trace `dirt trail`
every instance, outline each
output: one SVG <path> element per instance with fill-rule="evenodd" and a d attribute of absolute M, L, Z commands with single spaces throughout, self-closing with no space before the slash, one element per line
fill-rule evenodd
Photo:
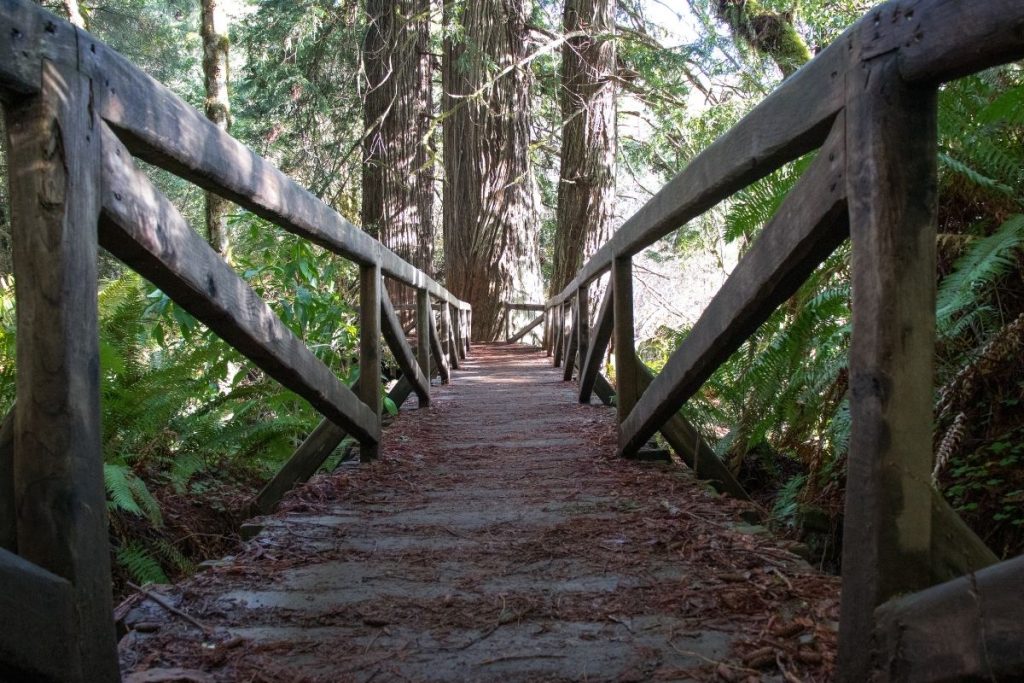
<path fill-rule="evenodd" d="M 536 350 L 498 345 L 477 347 L 449 386 L 435 388 L 433 407 L 416 411 L 414 398 L 386 433 L 380 462 L 321 476 L 292 494 L 277 515 L 265 519 L 266 529 L 235 556 L 181 584 L 158 590 L 172 606 L 198 620 L 206 631 L 148 601 L 138 600 L 126 621 L 132 629 L 120 645 L 127 680 L 272 681 L 828 680 L 833 666 L 839 584 L 814 571 L 749 520 L 750 508 L 715 495 L 675 466 L 637 463 L 616 459 L 614 410 L 577 404 L 574 387 Z"/>

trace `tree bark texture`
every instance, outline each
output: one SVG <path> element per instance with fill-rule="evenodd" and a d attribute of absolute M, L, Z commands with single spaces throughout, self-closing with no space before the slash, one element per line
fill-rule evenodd
<path fill-rule="evenodd" d="M 362 51 L 362 58 L 367 87 L 363 103 L 364 122 L 362 195 L 361 216 L 363 228 L 404 259 L 433 278 L 434 207 L 433 156 L 429 143 L 433 109 L 431 57 L 429 47 L 430 0 L 367 0 L 366 7 L 368 23 Z M 388 281 L 390 297 L 404 313 L 416 301 L 413 289 Z"/>
<path fill-rule="evenodd" d="M 530 159 L 531 75 L 526 67 L 517 67 L 495 79 L 495 75 L 522 61 L 527 54 L 526 29 L 527 8 L 524 0 L 481 0 L 464 3 L 444 0 L 445 26 L 457 28 L 445 38 L 443 73 L 443 142 L 445 177 L 443 197 L 443 227 L 446 285 L 452 293 L 473 305 L 472 340 L 493 341 L 499 334 L 503 301 L 536 302 L 542 296 L 536 190 Z"/>
<path fill-rule="evenodd" d="M 221 129 L 227 131 L 230 126 L 230 108 L 228 92 L 228 61 L 229 41 L 227 33 L 227 20 L 220 0 L 202 0 L 201 13 L 201 31 L 203 47 L 203 71 L 206 96 L 205 103 L 205 115 Z M 206 192 L 206 220 L 207 238 L 212 247 L 219 253 L 224 254 L 229 249 L 226 218 L 230 205 L 228 201 L 213 193 Z"/>
<path fill-rule="evenodd" d="M 551 293 L 556 295 L 573 279 L 581 266 L 610 236 L 615 191 L 614 170 L 617 140 L 615 126 L 615 89 L 612 77 L 616 64 L 615 44 L 610 35 L 614 27 L 614 2 L 610 0 L 565 0 L 563 28 L 565 34 L 584 31 L 586 35 L 568 40 L 562 48 L 561 83 L 562 141 Z"/>

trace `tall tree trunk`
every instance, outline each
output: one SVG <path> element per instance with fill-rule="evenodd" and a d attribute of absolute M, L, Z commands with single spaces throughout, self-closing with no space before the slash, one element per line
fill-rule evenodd
<path fill-rule="evenodd" d="M 230 125 L 230 109 L 228 93 L 228 59 L 229 41 L 227 33 L 227 21 L 220 0 L 202 0 L 201 32 L 203 45 L 203 70 L 206 95 L 205 106 L 206 116 L 222 130 L 227 131 Z M 224 254 L 229 249 L 226 219 L 230 204 L 218 195 L 206 192 L 206 228 L 208 241 L 217 252 Z"/>
<path fill-rule="evenodd" d="M 791 15 L 787 13 L 778 13 L 769 11 L 762 7 L 757 0 L 713 0 L 715 10 L 720 19 L 725 22 L 736 35 L 751 46 L 757 52 L 773 60 L 786 78 L 811 59 L 811 53 L 805 41 L 795 29 Z"/>
<path fill-rule="evenodd" d="M 561 108 L 563 120 L 561 159 L 551 293 L 558 293 L 573 279 L 581 266 L 610 235 L 615 186 L 614 171 L 617 138 L 615 128 L 615 88 L 611 78 L 616 64 L 615 44 L 609 35 L 614 27 L 614 0 L 565 0 L 563 27 L 565 33 L 585 31 L 587 35 L 571 39 L 562 47 L 561 86 Z"/>
<path fill-rule="evenodd" d="M 433 276 L 433 205 L 433 155 L 427 145 L 433 111 L 431 58 L 429 48 L 430 0 L 367 0 L 368 24 L 362 51 L 362 57 L 367 89 L 363 103 L 364 123 L 362 195 L 361 219 L 364 229 L 402 257 L 429 275 Z M 408 287 L 389 282 L 389 293 L 396 304 L 413 304 L 415 295 Z"/>
<path fill-rule="evenodd" d="M 444 0 L 445 27 L 458 26 L 461 39 L 450 34 L 445 38 L 443 73 L 443 143 L 445 178 L 443 197 L 443 226 L 446 284 L 453 293 L 473 305 L 472 339 L 486 341 L 498 336 L 503 300 L 536 301 L 543 295 L 539 267 L 539 231 L 536 210 L 536 187 L 530 162 L 531 78 L 528 68 L 519 66 L 496 78 L 497 73 L 521 62 L 526 54 L 526 0 Z"/>
<path fill-rule="evenodd" d="M 79 28 L 87 29 L 87 24 L 81 12 L 78 0 L 62 0 L 61 5 L 68 20 L 71 24 Z"/>

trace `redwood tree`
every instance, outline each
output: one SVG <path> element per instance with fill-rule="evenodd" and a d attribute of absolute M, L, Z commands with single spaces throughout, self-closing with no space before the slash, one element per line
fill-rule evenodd
<path fill-rule="evenodd" d="M 526 25 L 527 9 L 525 0 L 476 0 L 472 2 L 444 1 L 444 18 L 446 29 L 443 60 L 443 149 L 444 155 L 443 228 L 446 284 L 452 292 L 473 305 L 473 340 L 493 340 L 498 334 L 503 300 L 538 301 L 542 295 L 535 185 L 529 156 L 532 77 L 524 61 L 527 54 Z"/>
<path fill-rule="evenodd" d="M 365 75 L 363 165 L 361 216 L 363 227 L 400 256 L 431 276 L 433 271 L 433 157 L 428 147 L 433 103 L 431 88 L 432 67 L 429 46 L 430 0 L 367 0 L 366 7 L 368 23 L 362 50 L 363 71 Z M 395 303 L 412 303 L 411 292 L 407 288 L 389 285 Z"/>
<path fill-rule="evenodd" d="M 203 71 L 206 96 L 205 103 L 205 115 L 221 130 L 228 131 L 230 123 L 230 108 L 228 94 L 228 58 L 229 42 L 227 32 L 227 21 L 220 0 L 201 0 L 201 32 L 203 48 Z M 226 217 L 229 210 L 229 202 L 214 193 L 206 192 L 206 225 L 208 241 L 215 250 L 223 254 L 228 248 Z"/>
<path fill-rule="evenodd" d="M 563 26 L 565 34 L 584 33 L 564 43 L 562 51 L 560 103 L 563 121 L 560 173 L 551 290 L 553 294 L 562 290 L 575 276 L 580 267 L 609 236 L 614 202 L 614 169 L 616 149 L 615 113 L 615 89 L 612 77 L 616 64 L 615 44 L 612 38 L 615 4 L 613 0 L 565 0 Z"/>

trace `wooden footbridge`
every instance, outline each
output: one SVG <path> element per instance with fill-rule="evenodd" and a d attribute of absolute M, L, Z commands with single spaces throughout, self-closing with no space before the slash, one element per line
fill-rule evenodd
<path fill-rule="evenodd" d="M 895 0 L 871 11 L 701 155 L 626 222 L 565 290 L 542 306 L 546 345 L 560 371 L 540 364 L 548 356 L 468 346 L 470 307 L 343 218 L 102 43 L 25 0 L 0 0 L 0 93 L 7 124 L 18 319 L 17 404 L 0 437 L 0 676 L 7 680 L 111 681 L 121 676 L 114 626 L 100 440 L 96 260 L 99 245 L 145 276 L 274 378 L 310 402 L 325 418 L 257 501 L 269 511 L 291 485 L 307 478 L 346 434 L 359 441 L 361 458 L 379 463 L 301 489 L 242 554 L 163 601 L 192 620 L 198 635 L 146 642 L 139 623 L 122 652 L 126 674 L 165 658 L 178 672 L 132 675 L 138 680 L 537 679 L 738 678 L 757 670 L 764 657 L 755 639 L 803 633 L 797 646 L 772 648 L 776 676 L 793 680 L 796 663 L 827 659 L 828 607 L 800 592 L 817 579 L 768 542 L 738 540 L 734 505 L 607 453 L 632 457 L 658 432 L 699 476 L 739 498 L 744 493 L 677 410 L 842 241 L 852 239 L 854 307 L 850 375 L 852 420 L 838 633 L 838 677 L 846 681 L 1020 678 L 1024 673 L 1024 557 L 999 563 L 930 486 L 935 274 L 937 91 L 947 81 L 1024 56 L 1024 1 Z M 360 380 L 354 391 L 343 385 L 189 226 L 134 162 L 135 157 L 168 170 L 360 265 Z M 660 374 L 651 378 L 634 353 L 631 257 L 731 194 L 815 149 L 815 160 Z M 404 373 L 393 395 L 399 405 L 414 392 L 419 406 L 381 433 L 381 335 Z M 417 290 L 417 349 L 410 348 L 382 285 L 385 277 Z M 246 669 L 229 654 L 250 641 L 266 642 L 260 670 Z M 207 578 L 248 572 L 277 582 L 252 591 Z M 752 640 L 720 618 L 731 610 L 759 627 Z M 596 321 L 589 320 L 591 289 L 611 272 Z M 601 358 L 614 337 L 615 388 L 600 374 Z M 450 387 L 431 388 L 432 368 L 445 376 L 464 363 Z M 483 398 L 489 391 L 518 406 L 501 413 Z M 439 639 L 434 622 L 450 607 L 449 638 Z M 726 581 L 751 584 L 761 599 L 739 596 Z M 423 503 L 417 512 L 396 503 L 396 491 Z M 594 392 L 617 411 L 587 407 Z M 418 452 L 408 447 L 411 434 L 433 445 Z M 406 586 L 409 602 L 381 602 Z M 426 552 L 410 565 L 400 547 Z M 346 480 L 365 487 L 363 499 L 344 487 Z M 363 607 L 386 604 L 378 616 Z"/>

